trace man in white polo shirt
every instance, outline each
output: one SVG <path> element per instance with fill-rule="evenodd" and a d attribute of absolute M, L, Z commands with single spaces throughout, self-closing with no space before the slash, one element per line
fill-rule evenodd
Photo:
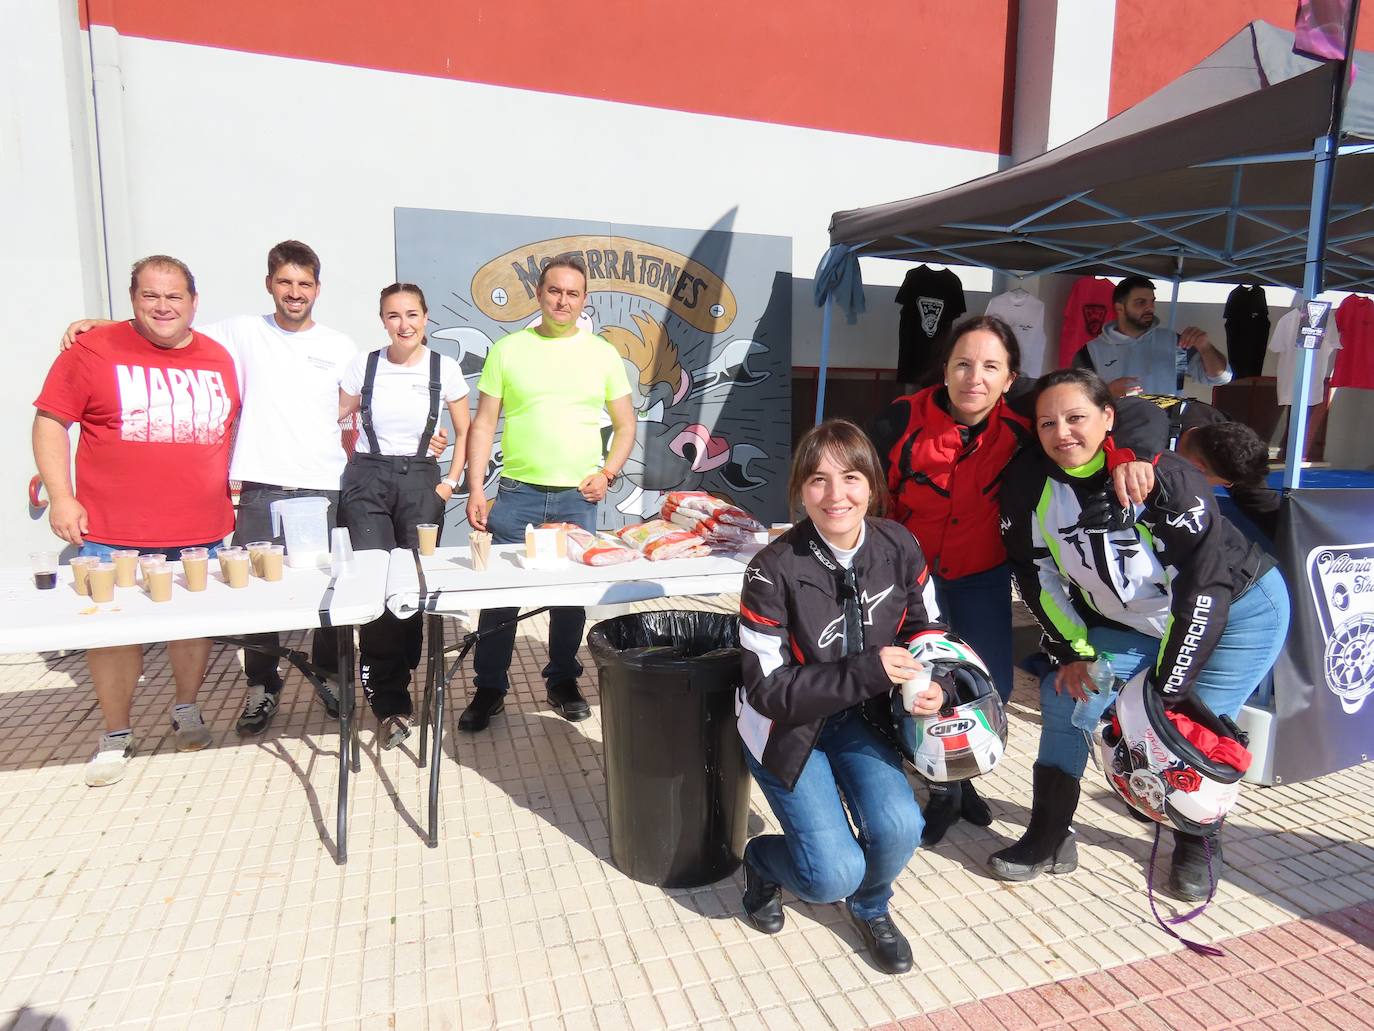
<path fill-rule="evenodd" d="M 273 539 L 269 504 L 278 499 L 318 496 L 329 499 L 329 528 L 335 526 L 340 478 L 346 463 L 338 419 L 338 382 L 358 348 L 348 336 L 313 321 L 312 311 L 320 290 L 320 261 L 313 249 L 297 240 L 286 240 L 268 251 L 266 287 L 275 302 L 273 314 L 235 316 L 196 328 L 219 343 L 235 358 L 243 403 L 229 476 L 242 484 L 233 544 Z M 248 693 L 236 727 L 241 735 L 263 733 L 278 708 L 283 684 L 275 657 L 246 648 L 245 665 Z M 312 663 L 326 671 L 337 672 L 337 631 L 323 628 L 314 632 Z M 88 319 L 69 326 L 63 347 L 68 346 L 78 333 L 104 323 Z M 326 690 L 319 696 L 332 717 L 338 714 L 336 693 Z M 250 637 L 254 643 L 277 647 L 277 633 Z"/>

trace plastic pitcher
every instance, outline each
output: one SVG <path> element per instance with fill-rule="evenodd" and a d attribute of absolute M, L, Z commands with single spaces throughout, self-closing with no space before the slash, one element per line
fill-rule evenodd
<path fill-rule="evenodd" d="M 329 539 L 327 519 L 329 499 L 320 497 L 304 497 L 273 501 L 270 506 L 273 536 L 282 535 L 284 529 L 287 564 L 293 567 L 313 567 L 327 564 L 329 553 Z"/>

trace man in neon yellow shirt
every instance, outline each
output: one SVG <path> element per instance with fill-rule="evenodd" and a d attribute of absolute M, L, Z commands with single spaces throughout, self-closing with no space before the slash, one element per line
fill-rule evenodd
<path fill-rule="evenodd" d="M 497 498 L 490 512 L 480 488 L 470 496 L 466 513 L 472 529 L 489 531 L 495 544 L 522 543 L 526 524 L 570 522 L 595 532 L 597 507 L 628 457 L 634 442 L 636 420 L 622 359 L 609 342 L 577 327 L 587 296 L 587 272 L 580 258 L 568 256 L 551 259 L 540 274 L 536 290 L 543 318 L 539 324 L 504 337 L 492 346 L 478 384 L 479 406 L 468 432 L 467 461 L 468 483 L 480 485 L 490 457 L 497 422 L 504 411 L 503 468 Z M 517 616 L 518 608 L 482 610 L 478 632 L 496 631 L 478 641 L 474 661 L 476 691 L 459 721 L 459 728 L 473 733 L 487 728 L 491 717 L 503 710 L 517 625 L 494 629 Z M 570 722 L 585 719 L 591 714 L 576 682 L 584 669 L 576 658 L 585 625 L 584 608 L 556 607 L 550 613 L 549 662 L 543 669 L 549 704 Z M 611 446 L 603 461 L 601 427 L 602 409 L 609 411 L 613 427 Z"/>

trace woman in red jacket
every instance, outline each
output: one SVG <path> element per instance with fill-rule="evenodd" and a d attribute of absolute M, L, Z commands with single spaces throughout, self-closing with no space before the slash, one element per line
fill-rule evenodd
<path fill-rule="evenodd" d="M 976 316 L 955 327 L 942 363 L 943 383 L 895 400 L 870 430 L 887 470 L 892 516 L 914 534 L 931 568 L 941 620 L 970 644 L 985 661 L 1004 703 L 1013 687 L 1012 623 L 1010 574 L 999 531 L 998 487 L 1005 467 L 1031 437 L 1028 419 L 1010 408 L 1005 398 L 1020 371 L 1020 349 L 1012 328 L 997 316 Z M 961 816 L 980 827 L 990 825 L 991 813 L 969 782 L 931 785 L 931 797 L 924 814 L 923 845 L 934 845 Z"/>

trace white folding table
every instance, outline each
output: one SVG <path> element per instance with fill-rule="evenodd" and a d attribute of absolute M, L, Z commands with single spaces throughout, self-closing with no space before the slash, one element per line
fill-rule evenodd
<path fill-rule="evenodd" d="M 441 548 L 428 557 L 406 549 L 393 550 L 386 588 L 386 606 L 400 618 L 422 614 L 426 621 L 428 668 L 421 711 L 420 765 L 426 762 L 426 735 L 431 729 L 428 846 L 437 847 L 438 795 L 445 690 L 478 638 L 472 630 L 464 636 L 454 663 L 446 666 L 442 617 L 463 618 L 472 609 L 540 606 L 517 616 L 522 620 L 556 606 L 589 606 L 631 603 L 662 597 L 722 594 L 741 591 L 744 571 L 754 552 L 654 562 L 643 559 L 612 566 L 590 567 L 571 562 L 553 569 L 526 569 L 518 561 L 523 545 L 493 546 L 488 570 L 474 571 L 468 548 Z"/>
<path fill-rule="evenodd" d="M 242 645 L 238 636 L 338 626 L 351 628 L 375 620 L 382 612 L 390 555 L 381 550 L 357 552 L 351 569 L 336 579 L 326 570 L 286 568 L 281 582 L 252 579 L 246 589 L 230 589 L 213 570 L 205 592 L 187 592 L 179 563 L 175 563 L 173 600 L 156 604 L 139 588 L 116 588 L 113 603 L 98 605 L 75 592 L 69 567 L 61 567 L 56 588 L 42 592 L 34 586 L 30 571 L 14 569 L 0 569 L 0 654 L 87 649 L 211 637 Z M 337 853 L 340 864 L 347 861 L 347 805 L 350 746 L 354 770 L 359 767 L 354 694 L 355 653 L 352 632 L 339 635 L 339 697 L 340 763 L 337 810 Z M 305 670 L 304 656 L 286 651 L 283 655 Z"/>

